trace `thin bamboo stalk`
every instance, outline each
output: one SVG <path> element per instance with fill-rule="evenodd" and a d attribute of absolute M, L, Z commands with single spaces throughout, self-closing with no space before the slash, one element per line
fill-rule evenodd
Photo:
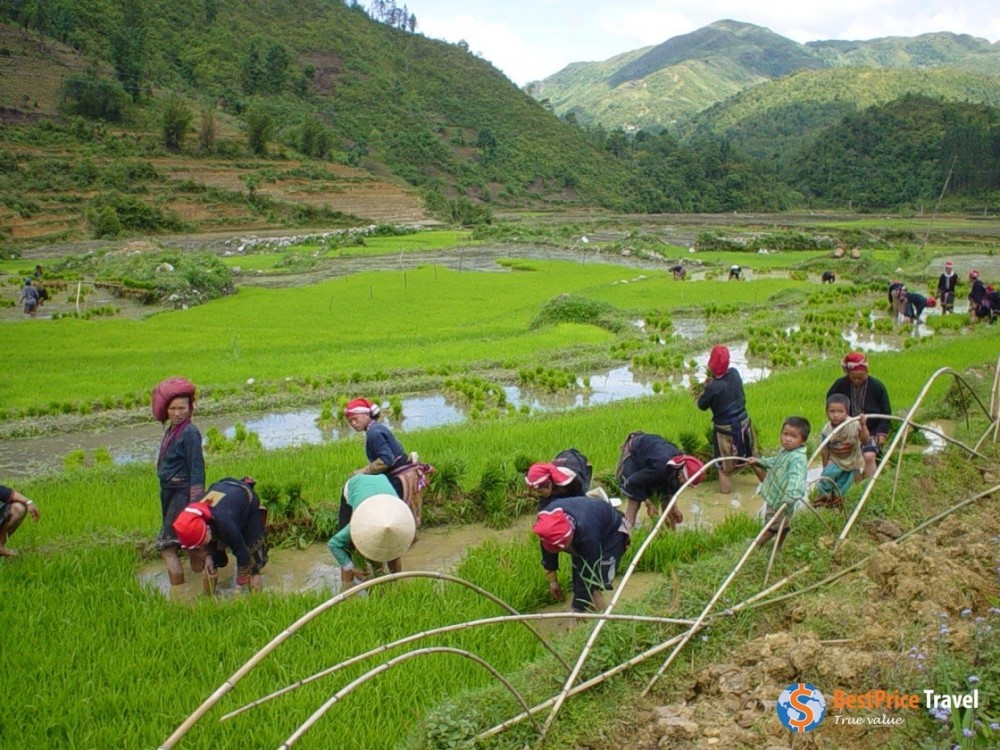
<path fill-rule="evenodd" d="M 530 710 L 524 698 L 502 674 L 482 658 L 465 650 L 452 647 L 428 647 L 405 653 L 378 666 L 360 676 L 332 696 L 318 709 L 280 746 L 278 750 L 288 750 L 337 702 L 365 682 L 403 662 L 416 657 L 434 653 L 452 653 L 469 659 L 481 665 L 515 697 L 526 712 Z"/>
<path fill-rule="evenodd" d="M 160 746 L 158 750 L 170 750 L 209 710 L 266 657 L 296 632 L 317 617 L 337 604 L 370 588 L 406 578 L 430 578 L 457 583 L 494 602 L 512 614 L 518 614 L 514 608 L 491 593 L 463 579 L 445 573 L 422 571 L 404 571 L 363 582 L 333 597 L 305 614 L 271 640 L 216 689 Z M 565 661 L 546 640 L 525 622 L 525 626 L 555 658 L 569 670 L 569 666 Z"/>
<path fill-rule="evenodd" d="M 656 523 L 636 552 L 605 610 L 609 614 L 616 605 L 627 583 L 645 552 L 659 531 L 668 520 L 669 513 L 675 506 L 678 499 L 684 490 L 691 486 L 702 472 L 690 478 L 679 487 L 667 504 L 661 511 Z M 557 715 L 591 651 L 604 625 L 604 621 L 599 621 L 594 627 L 563 688 L 543 726 L 539 742 L 543 742 Z M 719 458 L 710 461 L 705 464 L 703 472 L 713 465 L 725 459 Z"/>
<path fill-rule="evenodd" d="M 440 627 L 414 634 L 380 646 L 341 662 L 297 681 L 234 710 L 220 717 L 221 723 L 273 699 L 374 656 L 387 652 L 403 645 L 446 633 L 487 625 L 508 623 L 518 621 L 565 619 L 605 619 L 619 621 L 661 624 L 690 625 L 694 620 L 687 619 L 634 615 L 622 615 L 598 613 L 560 612 L 556 613 L 534 613 L 484 618 Z"/>
<path fill-rule="evenodd" d="M 904 430 L 897 433 L 889 447 L 884 458 L 879 464 L 842 530 L 834 546 L 834 553 L 839 549 L 859 515 L 874 487 L 876 479 L 880 476 L 890 457 L 894 452 L 905 434 Z M 949 368 L 940 368 L 929 379 L 919 393 L 908 413 L 912 415 L 921 405 L 929 390 L 937 378 L 949 373 L 968 389 L 984 412 L 989 416 L 989 411 L 963 377 Z M 883 418 L 901 419 L 893 415 L 868 415 Z M 903 421 L 908 424 L 909 420 L 907 416 Z M 894 486 L 893 497 L 895 493 Z"/>
<path fill-rule="evenodd" d="M 769 561 L 764 575 L 763 585 L 766 586 L 770 575 L 777 552 L 781 543 L 781 538 L 786 526 L 787 514 L 783 514 L 780 521 L 777 535 L 774 538 L 774 543 L 769 557 Z"/>
<path fill-rule="evenodd" d="M 674 649 L 654 676 L 641 693 L 641 698 L 646 696 L 676 656 L 700 628 L 708 614 L 739 572 L 756 548 L 758 543 L 769 528 L 771 524 L 765 523 L 732 570 L 703 609 L 695 622 L 683 636 L 680 642 Z M 783 504 L 771 519 L 771 523 L 778 519 L 784 519 L 787 512 L 787 506 Z"/>
<path fill-rule="evenodd" d="M 674 645 L 682 636 L 678 635 L 646 650 L 626 661 L 574 687 L 571 691 L 571 696 L 583 692 L 600 684 L 606 680 L 664 651 Z M 732 616 L 748 607 L 750 603 L 768 595 L 785 586 L 795 578 L 807 572 L 810 566 L 807 566 L 784 578 L 750 598 L 712 617 Z M 526 713 L 519 714 L 477 735 L 476 740 L 481 741 L 500 733 L 528 718 L 528 714 L 535 714 L 553 705 L 557 697 L 553 697 L 535 706 Z"/>

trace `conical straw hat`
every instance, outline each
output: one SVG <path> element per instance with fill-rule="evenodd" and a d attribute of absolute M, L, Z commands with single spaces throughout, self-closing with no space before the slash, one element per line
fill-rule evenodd
<path fill-rule="evenodd" d="M 363 501 L 353 512 L 350 523 L 352 542 L 359 552 L 367 559 L 378 562 L 386 562 L 400 557 L 412 544 L 415 534 L 415 524 L 413 516 L 408 506 L 396 496 L 387 494 L 376 494 Z"/>

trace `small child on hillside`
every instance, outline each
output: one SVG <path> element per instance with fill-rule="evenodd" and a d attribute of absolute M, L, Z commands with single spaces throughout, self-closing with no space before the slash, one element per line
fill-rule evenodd
<path fill-rule="evenodd" d="M 823 470 L 818 484 L 819 493 L 812 505 L 818 507 L 829 506 L 842 507 L 844 498 L 855 480 L 860 477 L 864 469 L 864 459 L 860 449 L 870 438 L 865 415 L 860 415 L 858 420 L 845 424 L 849 418 L 850 398 L 841 394 L 833 394 L 827 398 L 826 409 L 828 420 L 821 433 L 821 441 L 826 439 L 837 430 L 836 435 L 821 451 Z"/>
<path fill-rule="evenodd" d="M 769 458 L 749 457 L 748 462 L 755 473 L 762 482 L 758 492 L 766 504 L 765 524 L 771 524 L 756 546 L 761 548 L 781 531 L 776 543 L 779 549 L 790 528 L 790 519 L 796 503 L 806 497 L 807 459 L 805 445 L 811 430 L 810 422 L 803 417 L 789 416 L 783 423 L 780 438 L 782 449 L 776 456 Z M 780 521 L 771 521 L 783 505 L 787 506 L 784 518 L 785 522 L 782 530 Z"/>

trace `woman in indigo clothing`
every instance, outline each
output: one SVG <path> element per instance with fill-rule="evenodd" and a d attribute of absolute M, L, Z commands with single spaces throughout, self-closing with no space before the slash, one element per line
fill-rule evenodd
<path fill-rule="evenodd" d="M 417 529 L 421 523 L 422 494 L 428 483 L 428 477 L 434 470 L 432 466 L 419 462 L 416 453 L 407 454 L 400 442 L 386 426 L 378 421 L 381 411 L 378 405 L 364 398 L 358 398 L 349 402 L 345 409 L 345 416 L 353 430 L 365 433 L 365 451 L 369 463 L 353 474 L 385 474 L 399 497 L 411 508 Z"/>
<path fill-rule="evenodd" d="M 162 526 L 156 545 L 166 566 L 171 585 L 184 584 L 184 572 L 178 553 L 179 543 L 172 524 L 188 504 L 199 501 L 204 493 L 205 471 L 201 432 L 191 422 L 195 401 L 195 385 L 181 378 L 172 378 L 160 383 L 154 390 L 152 406 L 154 417 L 166 425 L 157 460 L 157 474 L 159 479 Z"/>
<path fill-rule="evenodd" d="M 747 458 L 755 454 L 756 443 L 753 428 L 746 406 L 746 400 L 741 376 L 736 368 L 730 366 L 730 353 L 727 347 L 719 344 L 712 349 L 708 362 L 709 376 L 697 401 L 698 408 L 704 411 L 711 409 L 713 421 L 713 433 L 712 442 L 714 458 Z M 718 465 L 719 491 L 724 494 L 732 493 L 732 482 L 729 476 L 739 468 L 737 461 L 724 461 Z"/>

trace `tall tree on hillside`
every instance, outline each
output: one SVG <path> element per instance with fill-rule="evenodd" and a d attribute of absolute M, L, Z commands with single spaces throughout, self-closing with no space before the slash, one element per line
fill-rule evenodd
<path fill-rule="evenodd" d="M 123 87 L 131 96 L 134 101 L 138 100 L 144 71 L 143 61 L 145 50 L 146 23 L 140 0 L 123 0 L 123 14 L 120 26 L 113 31 L 111 37 L 112 62 L 117 76 Z"/>

